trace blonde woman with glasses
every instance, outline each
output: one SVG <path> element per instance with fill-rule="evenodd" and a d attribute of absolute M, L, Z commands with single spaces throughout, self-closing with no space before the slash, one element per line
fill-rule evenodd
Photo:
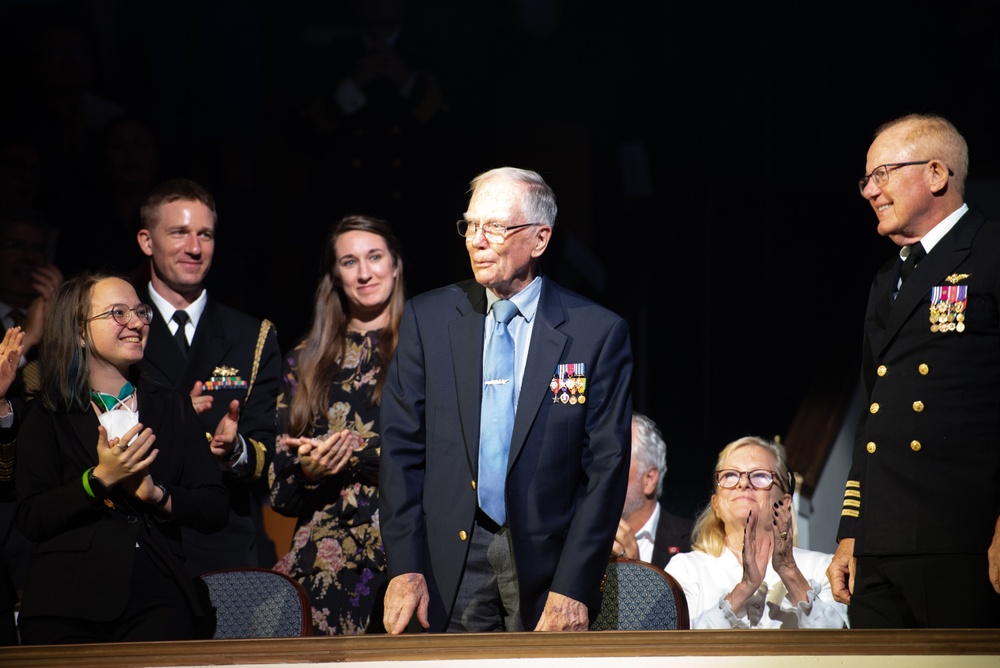
<path fill-rule="evenodd" d="M 720 452 L 713 479 L 714 491 L 710 503 L 697 518 L 693 532 L 693 552 L 675 555 L 665 568 L 684 588 L 691 618 L 691 627 L 706 629 L 744 628 L 845 628 L 847 624 L 847 607 L 834 601 L 825 573 L 833 555 L 794 547 L 792 495 L 794 491 L 794 479 L 788 469 L 786 454 L 781 445 L 748 435 L 731 443 Z"/>

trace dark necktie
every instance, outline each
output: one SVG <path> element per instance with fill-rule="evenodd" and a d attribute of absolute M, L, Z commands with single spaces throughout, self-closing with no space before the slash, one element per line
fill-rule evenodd
<path fill-rule="evenodd" d="M 172 319 L 178 326 L 174 334 L 174 338 L 183 356 L 186 357 L 189 346 L 185 330 L 189 317 L 185 310 L 178 310 L 173 313 Z"/>
<path fill-rule="evenodd" d="M 506 522 L 505 495 L 505 479 L 515 414 L 514 391 L 515 378 L 514 343 L 506 325 L 519 311 L 512 302 L 501 300 L 493 304 L 492 313 L 496 323 L 488 344 L 484 361 L 484 382 L 482 398 L 478 492 L 480 508 L 501 526 Z"/>
<path fill-rule="evenodd" d="M 927 255 L 921 243 L 917 242 L 911 246 L 909 254 L 901 266 L 898 287 L 900 290 L 902 285 L 912 273 L 920 261 Z"/>

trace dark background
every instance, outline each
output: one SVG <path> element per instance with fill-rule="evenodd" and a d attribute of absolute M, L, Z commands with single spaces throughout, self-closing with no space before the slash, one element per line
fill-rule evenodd
<path fill-rule="evenodd" d="M 893 247 L 875 233 L 875 216 L 856 191 L 873 131 L 880 123 L 907 112 L 942 112 L 967 136 L 971 149 L 970 200 L 995 209 L 1000 141 L 996 120 L 1000 63 L 1000 6 L 992 2 L 908 3 L 706 3 L 408 0 L 400 48 L 410 66 L 432 72 L 444 96 L 427 123 L 396 126 L 388 116 L 347 132 L 329 114 L 334 87 L 345 68 L 336 40 L 352 22 L 352 3 L 224 0 L 17 2 L 0 2 L 1 148 L 27 143 L 35 154 L 4 155 L 5 196 L 40 207 L 61 232 L 56 255 L 68 265 L 95 256 L 68 239 L 92 239 L 105 251 L 132 233 L 110 213 L 104 129 L 107 121 L 125 112 L 149 128 L 156 160 L 146 179 L 188 175 L 205 183 L 219 199 L 219 247 L 210 280 L 214 295 L 274 322 L 287 349 L 308 325 L 320 248 L 330 224 L 349 211 L 383 215 L 393 224 L 403 243 L 407 288 L 411 295 L 470 275 L 464 246 L 452 224 L 464 211 L 468 181 L 478 172 L 504 164 L 536 169 L 551 183 L 561 204 L 556 237 L 544 264 L 550 276 L 621 313 L 631 324 L 636 357 L 634 406 L 660 424 L 669 449 L 668 501 L 681 514 L 692 514 L 705 498 L 715 455 L 726 443 L 744 434 L 785 435 L 809 387 L 855 377 L 869 279 Z"/>

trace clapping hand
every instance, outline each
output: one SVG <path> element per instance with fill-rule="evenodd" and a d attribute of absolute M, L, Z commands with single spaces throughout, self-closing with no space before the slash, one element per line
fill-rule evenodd
<path fill-rule="evenodd" d="M 774 546 L 772 560 L 775 570 L 780 573 L 784 570 L 795 566 L 792 550 L 794 539 L 794 534 L 792 526 L 791 504 L 785 504 L 782 499 L 773 504 L 773 526 Z"/>
<path fill-rule="evenodd" d="M 639 550 L 634 531 L 624 519 L 620 519 L 613 546 L 612 555 L 620 558 L 639 559 Z"/>
<path fill-rule="evenodd" d="M 132 427 L 122 436 L 109 439 L 106 429 L 102 425 L 98 427 L 98 436 L 97 451 L 99 463 L 93 473 L 109 487 L 118 484 L 128 493 L 146 502 L 155 501 L 157 493 L 148 469 L 158 454 L 158 449 L 152 448 L 156 438 L 152 430 L 139 423 Z"/>
<path fill-rule="evenodd" d="M 320 439 L 305 437 L 285 439 L 289 447 L 297 447 L 297 452 L 303 472 L 309 481 L 316 482 L 325 477 L 336 474 L 342 471 L 353 453 L 358 440 L 352 431 L 347 429 L 329 434 L 324 438 Z"/>
<path fill-rule="evenodd" d="M 744 573 L 742 582 L 749 586 L 751 592 L 756 591 L 763 581 L 767 570 L 767 565 L 771 558 L 772 536 L 766 533 L 758 534 L 757 529 L 758 516 L 752 510 L 748 516 L 746 526 L 744 530 L 744 538 L 742 558 Z"/>
<path fill-rule="evenodd" d="M 7 330 L 0 344 L 0 399 L 5 398 L 7 392 L 16 377 L 23 350 L 22 342 L 24 337 L 24 332 L 18 327 L 14 327 Z"/>
<path fill-rule="evenodd" d="M 227 414 L 221 419 L 209 444 L 213 455 L 217 458 L 228 457 L 233 451 L 239 436 L 238 432 L 239 412 L 240 405 L 238 400 L 233 399 L 230 403 Z"/>
<path fill-rule="evenodd" d="M 197 414 L 202 414 L 211 408 L 213 404 L 213 396 L 210 394 L 204 394 L 203 385 L 201 381 L 195 381 L 194 385 L 189 395 L 192 400 L 192 404 Z"/>
<path fill-rule="evenodd" d="M 30 304 L 26 313 L 24 330 L 26 334 L 23 344 L 25 353 L 29 351 L 40 343 L 43 337 L 45 320 L 50 306 L 55 295 L 63 281 L 62 273 L 53 265 L 45 263 L 32 272 L 32 285 L 38 295 Z"/>

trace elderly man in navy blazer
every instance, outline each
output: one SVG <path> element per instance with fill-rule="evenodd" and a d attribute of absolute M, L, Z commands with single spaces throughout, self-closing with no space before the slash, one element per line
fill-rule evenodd
<path fill-rule="evenodd" d="M 415 621 L 429 631 L 587 630 L 600 605 L 600 588 L 624 501 L 630 458 L 631 383 L 632 361 L 629 328 L 623 318 L 543 277 L 538 264 L 551 239 L 556 212 L 555 196 L 536 172 L 507 167 L 488 171 L 474 178 L 467 212 L 457 226 L 466 243 L 475 279 L 417 295 L 405 307 L 397 349 L 389 366 L 381 407 L 380 513 L 390 579 L 385 599 L 385 630 L 398 634 Z M 513 428 L 502 440 L 505 465 L 490 465 L 485 453 L 498 431 L 481 416 L 494 410 L 483 398 L 502 386 L 513 387 Z M 491 341 L 499 335 L 492 311 L 508 309 L 510 301 L 517 308 L 507 328 L 513 340 L 513 377 L 487 378 L 484 369 Z"/>

